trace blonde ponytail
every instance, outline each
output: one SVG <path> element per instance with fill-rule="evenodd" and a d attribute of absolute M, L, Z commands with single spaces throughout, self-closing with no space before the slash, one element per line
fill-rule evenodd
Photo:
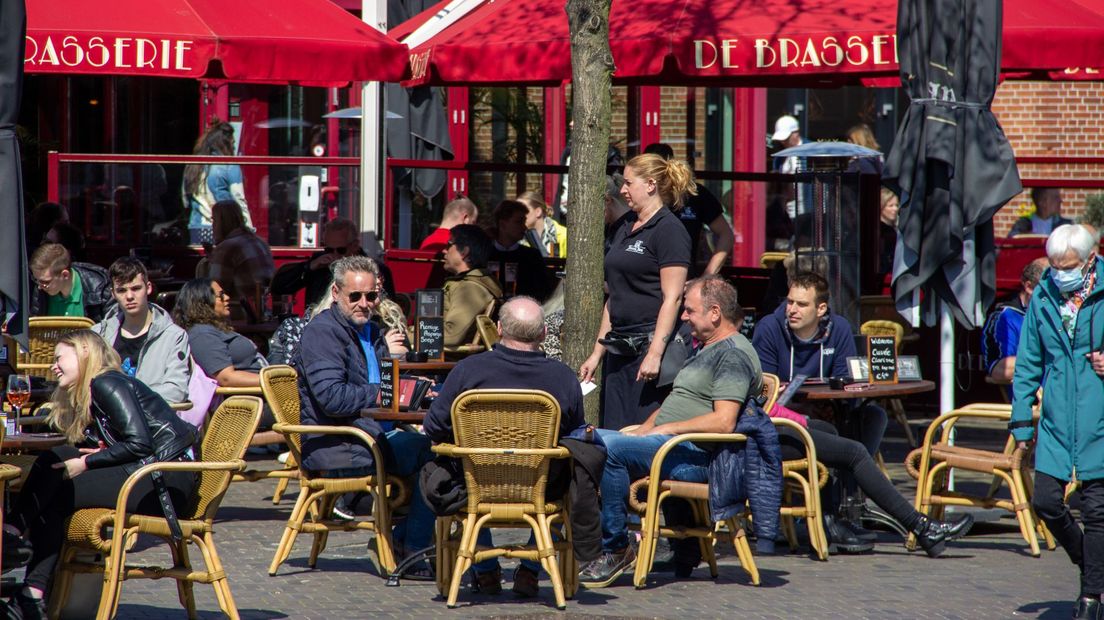
<path fill-rule="evenodd" d="M 650 153 L 644 153 L 631 159 L 627 164 L 638 176 L 653 179 L 656 184 L 658 194 L 664 205 L 670 208 L 677 209 L 684 205 L 686 194 L 697 195 L 696 185 L 692 172 L 687 164 L 683 161 L 674 159 L 668 160 L 659 155 Z"/>

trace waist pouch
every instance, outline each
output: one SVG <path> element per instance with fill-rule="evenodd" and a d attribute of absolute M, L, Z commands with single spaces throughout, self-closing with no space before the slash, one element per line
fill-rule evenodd
<path fill-rule="evenodd" d="M 637 357 L 647 349 L 653 337 L 653 333 L 619 333 L 611 330 L 607 334 L 605 338 L 599 339 L 599 343 L 603 345 L 609 353 L 616 355 L 631 357 Z"/>
<path fill-rule="evenodd" d="M 690 336 L 688 323 L 676 324 L 670 340 L 664 348 L 659 375 L 656 380 L 656 385 L 662 387 L 672 383 L 688 357 Z M 620 333 L 612 330 L 599 341 L 611 354 L 632 357 L 638 357 L 647 350 L 654 337 L 654 331 L 646 333 Z"/>

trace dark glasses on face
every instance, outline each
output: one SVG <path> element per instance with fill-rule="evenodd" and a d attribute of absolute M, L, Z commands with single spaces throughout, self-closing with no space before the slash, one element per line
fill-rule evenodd
<path fill-rule="evenodd" d="M 341 255 L 345 255 L 348 251 L 348 247 L 326 247 L 325 249 L 326 253 L 335 253 Z"/>
<path fill-rule="evenodd" d="M 379 296 L 378 292 L 374 291 L 367 292 L 355 291 L 348 293 L 348 301 L 354 304 L 360 302 L 362 298 L 366 299 L 369 303 L 375 302 Z"/>

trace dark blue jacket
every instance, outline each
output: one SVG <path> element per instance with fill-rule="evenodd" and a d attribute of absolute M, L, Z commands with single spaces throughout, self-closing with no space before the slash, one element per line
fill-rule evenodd
<path fill-rule="evenodd" d="M 821 321 L 817 335 L 808 343 L 799 342 L 793 336 L 786 319 L 785 301 L 775 311 L 758 322 L 752 338 L 752 344 L 759 356 L 763 373 L 777 374 L 782 382 L 789 382 L 795 374 L 804 374 L 811 378 L 845 377 L 850 375 L 846 357 L 857 356 L 851 326 L 844 317 L 829 312 Z"/>
<path fill-rule="evenodd" d="M 390 460 L 390 449 L 378 422 L 360 415 L 361 410 L 375 406 L 379 391 L 379 384 L 369 383 L 366 358 L 355 327 L 334 306 L 312 319 L 303 329 L 299 348 L 293 357 L 293 365 L 298 373 L 301 424 L 309 425 L 357 426 L 379 441 L 385 460 Z M 319 435 L 304 435 L 302 447 L 304 468 L 316 471 L 375 466 L 372 454 L 367 446 L 347 436 Z M 375 328 L 374 342 L 377 358 L 388 353 L 386 344 L 379 329 Z"/>
<path fill-rule="evenodd" d="M 496 344 L 493 349 L 464 359 L 450 372 L 424 420 L 423 431 L 434 442 L 454 442 L 451 420 L 452 402 L 463 392 L 472 389 L 534 389 L 546 391 L 555 398 L 561 407 L 560 438 L 566 437 L 574 430 L 585 425 L 581 388 L 575 372 L 560 361 L 545 357 L 545 353 L 519 350 Z"/>
<path fill-rule="evenodd" d="M 737 422 L 734 432 L 747 435 L 747 443 L 724 443 L 712 456 L 708 470 L 710 511 L 713 521 L 723 521 L 743 511 L 745 502 L 750 505 L 759 551 L 771 552 L 779 527 L 779 514 L 783 484 L 780 447 L 777 432 L 769 417 L 754 399 L 749 399 Z"/>

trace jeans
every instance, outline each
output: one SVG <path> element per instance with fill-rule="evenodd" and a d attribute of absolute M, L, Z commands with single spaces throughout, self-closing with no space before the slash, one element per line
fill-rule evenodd
<path fill-rule="evenodd" d="M 413 478 L 412 496 L 409 512 L 405 521 L 395 526 L 392 531 L 393 541 L 395 545 L 409 551 L 424 549 L 430 545 L 435 529 L 435 516 L 422 497 L 419 488 L 418 472 L 425 463 L 431 460 L 433 456 L 430 450 L 431 441 L 425 435 L 401 430 L 393 430 L 385 433 L 393 458 L 385 463 L 389 474 L 393 474 L 404 478 Z M 375 474 L 375 468 L 352 468 L 329 470 L 325 472 L 326 477 L 335 478 L 352 478 Z"/>
<path fill-rule="evenodd" d="M 628 535 L 626 526 L 628 493 L 631 482 L 647 475 L 650 471 L 653 458 L 661 446 L 673 436 L 667 435 L 630 436 L 614 431 L 598 429 L 599 433 L 607 448 L 607 459 L 600 486 L 602 513 L 602 546 L 605 551 L 618 552 L 628 546 Z M 706 482 L 709 453 L 693 444 L 688 442 L 677 445 L 667 456 L 660 474 L 662 479 L 675 479 L 688 482 Z"/>
<path fill-rule="evenodd" d="M 1081 518 L 1084 529 L 1074 520 L 1064 499 L 1064 489 L 1067 482 L 1036 470 L 1035 475 L 1035 491 L 1032 501 L 1033 507 L 1071 559 L 1081 570 L 1081 595 L 1097 597 L 1104 592 L 1104 480 L 1087 480 L 1081 482 Z"/>

